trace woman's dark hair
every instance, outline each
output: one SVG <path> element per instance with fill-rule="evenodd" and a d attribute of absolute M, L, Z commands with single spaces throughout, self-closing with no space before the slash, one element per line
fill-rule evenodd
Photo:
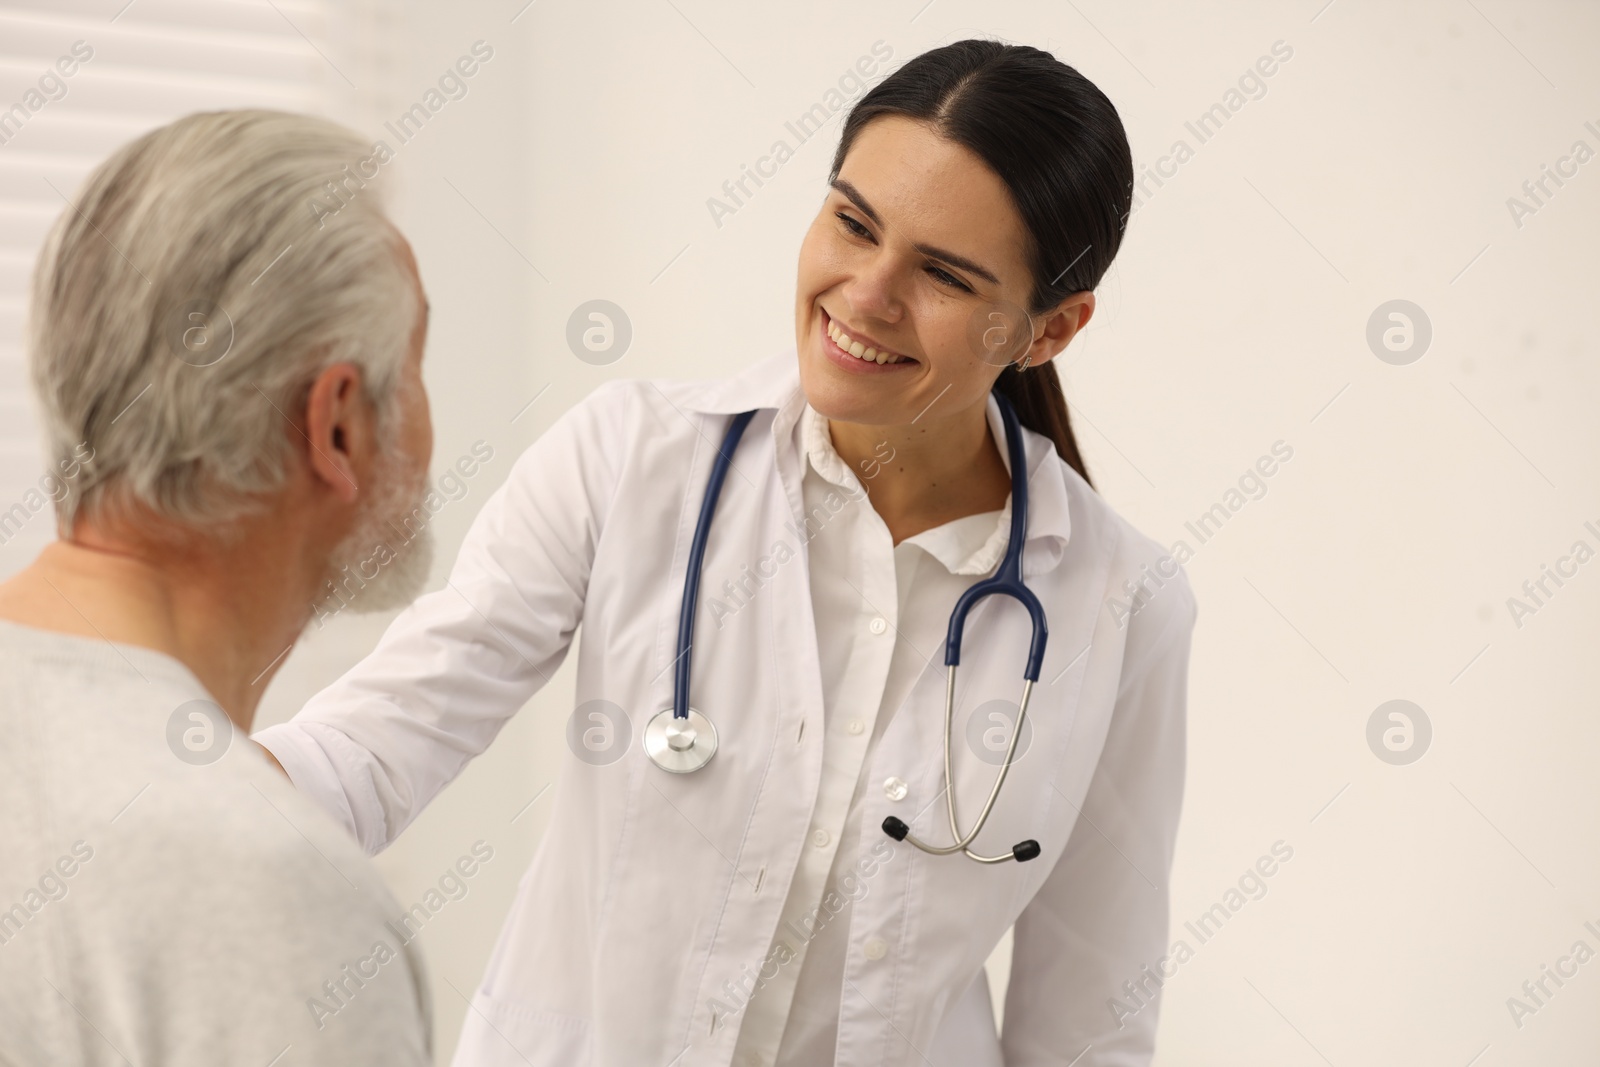
<path fill-rule="evenodd" d="M 855 138 L 873 119 L 894 114 L 929 123 L 940 135 L 974 152 L 1004 181 L 1031 239 L 1027 257 L 1035 283 L 1027 310 L 1032 315 L 1048 310 L 1072 293 L 1095 289 L 1118 251 L 1131 205 L 1134 172 L 1130 148 L 1118 113 L 1104 94 L 1076 70 L 1036 48 L 975 39 L 952 43 L 914 57 L 867 93 L 848 114 L 832 165 L 830 181 L 836 178 Z M 1018 373 L 1013 367 L 1003 370 L 993 387 L 1010 399 L 1022 424 L 1050 438 L 1061 456 L 1088 482 L 1089 477 L 1075 441 L 1060 380 L 1053 367 Z"/>

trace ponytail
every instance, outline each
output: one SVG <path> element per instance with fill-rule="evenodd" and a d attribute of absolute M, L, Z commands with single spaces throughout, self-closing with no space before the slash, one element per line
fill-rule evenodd
<path fill-rule="evenodd" d="M 1092 488 L 1093 484 L 1079 451 L 1070 422 L 1070 415 L 1059 377 L 1052 362 L 1020 372 L 1014 363 L 1002 370 L 993 387 L 993 391 L 1004 395 L 1011 403 L 1021 425 L 1045 436 L 1053 442 L 1056 451 Z"/>

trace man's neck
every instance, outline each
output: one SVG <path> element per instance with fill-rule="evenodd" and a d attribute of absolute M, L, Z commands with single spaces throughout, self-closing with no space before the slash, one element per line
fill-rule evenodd
<path fill-rule="evenodd" d="M 307 622 L 315 581 L 295 572 L 292 553 L 283 541 L 262 544 L 246 538 L 222 547 L 211 541 L 193 543 L 182 548 L 120 542 L 91 530 L 47 546 L 35 561 L 0 587 L 0 618 L 32 627 L 137 646 L 170 655 L 190 669 L 240 730 L 249 731 L 264 688 Z"/>

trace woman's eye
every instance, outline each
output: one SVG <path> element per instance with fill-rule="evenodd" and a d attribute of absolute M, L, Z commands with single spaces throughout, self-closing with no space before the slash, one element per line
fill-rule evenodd
<path fill-rule="evenodd" d="M 970 288 L 954 276 L 935 266 L 929 266 L 928 271 L 942 284 L 962 291 L 971 292 Z"/>
<path fill-rule="evenodd" d="M 870 237 L 870 231 L 856 220 L 844 212 L 840 212 L 835 215 L 843 223 L 850 233 L 858 237 Z"/>
<path fill-rule="evenodd" d="M 959 279 L 939 267 L 930 265 L 927 269 L 937 282 L 945 286 L 963 292 L 973 291 Z M 847 213 L 841 211 L 836 213 L 836 217 L 851 235 L 860 238 L 872 239 L 871 231 Z"/>

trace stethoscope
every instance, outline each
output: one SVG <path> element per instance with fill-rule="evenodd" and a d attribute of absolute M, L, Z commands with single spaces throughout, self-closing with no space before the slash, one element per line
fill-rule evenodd
<path fill-rule="evenodd" d="M 947 673 L 944 726 L 944 763 L 946 804 L 954 844 L 939 847 L 918 839 L 901 819 L 890 815 L 881 825 L 886 834 L 898 841 L 908 841 L 928 854 L 942 855 L 960 851 L 979 863 L 1031 860 L 1041 854 L 1037 840 L 1024 840 L 998 856 L 977 855 L 968 847 L 985 825 L 1010 766 L 1023 728 L 1032 687 L 1039 676 L 1049 631 L 1042 605 L 1021 579 L 1021 563 L 1027 516 L 1028 499 L 1025 457 L 1020 427 L 1012 406 L 1003 393 L 994 393 L 1004 424 L 1010 466 L 1012 508 L 1010 534 L 1006 552 L 994 576 L 975 583 L 957 600 L 948 624 L 945 658 Z M 965 620 L 973 604 L 993 593 L 1007 595 L 1019 601 L 1031 615 L 1032 635 L 1018 715 L 997 777 L 975 825 L 964 836 L 958 828 L 953 785 L 952 742 L 955 681 Z M 701 566 L 712 516 L 737 444 L 756 411 L 735 414 L 715 458 L 690 549 L 679 624 L 673 706 L 652 715 L 643 734 L 643 745 L 650 759 L 663 770 L 679 774 L 698 771 L 712 759 L 718 747 L 717 731 L 708 716 L 689 706 L 690 658 Z"/>

